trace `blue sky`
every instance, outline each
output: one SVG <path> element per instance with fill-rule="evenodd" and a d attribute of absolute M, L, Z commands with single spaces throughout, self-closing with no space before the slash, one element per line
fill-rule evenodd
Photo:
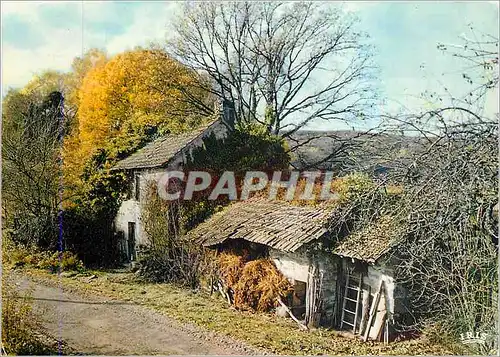
<path fill-rule="evenodd" d="M 146 45 L 152 42 L 162 43 L 169 34 L 169 23 L 179 15 L 179 3 L 169 2 L 41 2 L 2 1 L 2 89 L 22 86 L 28 82 L 32 75 L 45 69 L 68 70 L 73 58 L 93 47 L 105 48 L 111 54 L 141 45 Z M 463 85 L 460 80 L 460 63 L 445 55 L 436 48 L 438 42 L 457 43 L 459 35 L 469 33 L 468 24 L 472 23 L 478 30 L 498 36 L 498 5 L 495 1 L 445 2 L 373 2 L 350 2 L 342 4 L 345 10 L 356 13 L 360 19 L 360 29 L 370 34 L 372 42 L 376 49 L 376 63 L 380 69 L 380 88 L 389 101 L 387 105 L 397 107 L 401 104 L 411 107 L 419 93 L 426 89 L 433 90 L 440 86 L 438 79 L 459 89 Z M 496 98 L 491 104 L 499 106 Z"/>

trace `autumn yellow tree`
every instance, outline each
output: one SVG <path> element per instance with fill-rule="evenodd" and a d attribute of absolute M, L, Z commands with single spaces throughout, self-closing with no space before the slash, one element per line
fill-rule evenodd
<path fill-rule="evenodd" d="M 51 70 L 47 70 L 33 76 L 29 82 L 22 88 L 21 87 L 20 92 L 26 95 L 30 95 L 35 96 L 42 98 L 47 96 L 54 91 L 65 92 L 69 89 L 67 81 L 69 74 Z"/>
<path fill-rule="evenodd" d="M 94 48 L 89 50 L 80 57 L 74 57 L 71 67 L 71 70 L 65 80 L 67 90 L 64 94 L 66 103 L 76 112 L 79 105 L 78 93 L 85 77 L 92 69 L 101 67 L 105 65 L 108 59 L 106 52 L 99 49 Z"/>
<path fill-rule="evenodd" d="M 90 70 L 103 66 L 107 61 L 107 56 L 104 51 L 97 49 L 91 49 L 79 57 L 75 57 L 72 63 L 70 71 L 65 72 L 50 70 L 46 70 L 36 74 L 32 78 L 24 87 L 17 89 L 20 93 L 34 97 L 41 98 L 46 98 L 50 93 L 59 92 L 64 96 L 65 120 L 71 122 L 78 110 L 79 103 L 78 94 L 84 78 Z"/>
<path fill-rule="evenodd" d="M 186 93 L 198 97 L 200 103 L 208 103 L 209 99 L 199 88 L 197 74 L 187 68 L 160 49 L 145 49 L 139 48 L 116 55 L 103 65 L 93 67 L 84 77 L 78 92 L 78 106 L 77 123 L 71 135 L 66 139 L 65 154 L 66 184 L 76 186 L 81 185 L 81 176 L 85 167 L 95 154 L 105 152 L 106 162 L 110 164 L 122 155 L 131 151 L 153 134 L 162 134 L 168 132 L 181 132 L 197 126 L 205 120 L 200 111 L 193 107 L 192 100 L 186 100 Z"/>

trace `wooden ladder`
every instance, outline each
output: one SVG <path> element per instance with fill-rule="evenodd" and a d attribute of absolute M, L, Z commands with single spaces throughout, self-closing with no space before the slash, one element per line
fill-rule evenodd
<path fill-rule="evenodd" d="M 361 299 L 362 279 L 362 273 L 360 273 L 358 277 L 352 277 L 348 272 L 347 274 L 343 302 L 341 320 L 340 328 L 342 329 L 345 325 L 352 327 L 353 334 L 355 334 L 357 325 L 359 307 Z M 355 303 L 355 307 L 354 311 L 348 309 L 348 302 Z M 356 291 L 356 298 L 350 297 L 349 295 L 349 291 Z M 347 316 L 353 316 L 353 322 L 347 320 Z"/>

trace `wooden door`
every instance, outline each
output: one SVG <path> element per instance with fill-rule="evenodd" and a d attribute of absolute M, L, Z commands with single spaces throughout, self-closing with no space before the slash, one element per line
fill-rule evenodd
<path fill-rule="evenodd" d="M 134 222 L 128 222 L 128 237 L 127 235 L 128 241 L 128 253 L 130 261 L 134 261 L 136 258 L 135 244 L 136 236 L 136 223 Z"/>

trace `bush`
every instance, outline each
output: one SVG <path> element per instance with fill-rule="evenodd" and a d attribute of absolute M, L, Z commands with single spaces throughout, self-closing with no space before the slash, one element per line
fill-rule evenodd
<path fill-rule="evenodd" d="M 195 288 L 199 286 L 200 282 L 199 278 L 200 272 L 199 268 L 203 258 L 201 246 L 188 241 L 181 236 L 179 225 L 179 206 L 174 203 L 170 203 L 161 199 L 151 187 L 150 195 L 144 206 L 143 216 L 144 228 L 148 238 L 148 244 L 142 247 L 141 252 L 138 257 L 139 267 L 139 275 L 146 280 L 153 282 L 167 282 Z"/>
<path fill-rule="evenodd" d="M 60 271 L 59 267 L 63 271 L 73 271 L 84 272 L 84 266 L 81 260 L 74 253 L 67 251 L 61 253 L 57 252 L 40 251 L 36 249 L 29 249 L 14 245 L 8 244 L 3 248 L 3 263 L 15 267 L 28 267 L 40 269 L 47 269 L 54 273 Z"/>
<path fill-rule="evenodd" d="M 34 248 L 27 248 L 17 245 L 13 244 L 11 240 L 7 239 L 4 239 L 4 245 L 2 246 L 3 262 L 6 266 L 19 267 L 27 266 L 34 267 L 38 267 L 38 264 L 43 260 L 49 257 L 50 253 L 46 252 L 42 252 Z"/>
<path fill-rule="evenodd" d="M 357 199 L 361 198 L 367 193 L 375 189 L 376 186 L 374 182 L 368 175 L 360 173 L 352 173 L 338 179 L 333 183 L 333 190 L 339 194 L 341 203 L 347 202 L 351 202 Z"/>
<path fill-rule="evenodd" d="M 162 251 L 150 248 L 145 250 L 139 259 L 139 273 L 142 278 L 149 282 L 164 283 L 162 282 L 172 283 L 196 289 L 199 285 L 199 272 L 198 268 L 202 258 L 200 249 L 192 245 L 186 243 L 177 245 L 168 250 Z"/>
<path fill-rule="evenodd" d="M 66 251 L 61 253 L 59 252 L 54 252 L 51 256 L 44 255 L 46 256 L 38 261 L 37 267 L 41 269 L 49 269 L 52 273 L 56 273 L 60 270 L 65 271 L 76 271 L 83 272 L 84 270 L 83 263 L 79 260 L 77 256 L 70 252 Z"/>

